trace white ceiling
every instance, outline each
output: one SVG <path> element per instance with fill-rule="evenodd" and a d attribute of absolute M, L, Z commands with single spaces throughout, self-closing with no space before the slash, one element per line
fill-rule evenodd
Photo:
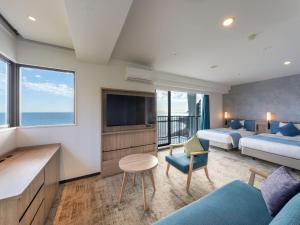
<path fill-rule="evenodd" d="M 296 74 L 300 74 L 300 49 L 299 45 L 300 35 L 300 0 L 294 0 L 132 0 L 108 0 L 28 0 L 24 1 L 14 0 L 0 0 L 0 12 L 24 38 L 64 47 L 74 48 L 78 58 L 91 62 L 107 63 L 111 57 L 151 66 L 156 70 L 163 71 L 228 84 L 237 84 Z M 235 22 L 232 27 L 224 28 L 221 25 L 223 19 L 229 16 L 235 17 Z M 248 36 L 254 33 L 258 34 L 255 40 L 249 41 Z M 33 23 L 26 18 L 30 15 L 36 17 L 37 21 Z M 284 60 L 289 60 L 293 63 L 287 67 L 283 65 Z M 216 69 L 211 69 L 211 65 L 218 65 Z"/>
<path fill-rule="evenodd" d="M 110 60 L 111 55 L 127 16 L 129 10 L 133 0 L 65 0 L 66 9 L 72 38 L 75 51 L 78 58 L 89 62 L 106 63 Z"/>
<path fill-rule="evenodd" d="M 175 0 L 135 0 L 132 6 L 114 51 L 113 57 L 134 62 L 150 65 L 157 70 L 170 72 L 228 84 L 236 84 L 295 74 L 300 74 L 300 49 L 299 45 L 300 35 L 300 0 L 294 0 Z M 223 18 L 232 16 L 236 19 L 233 26 L 225 29 L 221 25 Z M 248 35 L 258 33 L 256 40 L 248 41 Z M 282 66 L 285 60 L 293 61 L 290 66 Z M 219 65 L 217 69 L 211 69 L 211 65 Z M 172 54 L 176 52 L 176 57 Z"/>
<path fill-rule="evenodd" d="M 0 0 L 0 12 L 19 33 L 26 39 L 32 40 L 36 41 L 69 48 L 73 48 L 72 40 L 68 30 L 67 19 L 63 0 Z M 29 21 L 27 16 L 32 16 L 36 18 L 36 22 Z"/>

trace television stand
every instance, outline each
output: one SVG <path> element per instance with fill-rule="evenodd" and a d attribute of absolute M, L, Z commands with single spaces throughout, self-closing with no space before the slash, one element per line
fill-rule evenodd
<path fill-rule="evenodd" d="M 141 92 L 130 91 L 109 89 L 102 89 L 102 129 L 101 140 L 102 144 L 101 155 L 101 176 L 106 177 L 121 173 L 122 171 L 119 167 L 119 160 L 125 156 L 132 154 L 143 153 L 150 153 L 155 154 L 157 153 L 156 132 L 156 124 L 150 125 L 147 124 L 142 126 L 124 126 L 119 129 L 109 129 L 105 127 L 106 120 L 105 116 L 106 108 L 106 97 L 105 97 L 107 93 L 115 93 L 144 96 L 151 96 L 155 97 L 155 93 Z"/>

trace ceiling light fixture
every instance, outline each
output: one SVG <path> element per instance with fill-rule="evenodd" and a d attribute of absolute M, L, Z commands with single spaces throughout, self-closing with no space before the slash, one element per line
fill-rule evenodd
<path fill-rule="evenodd" d="M 284 65 L 290 65 L 292 63 L 290 61 L 286 61 L 285 60 Z"/>
<path fill-rule="evenodd" d="M 213 65 L 209 67 L 212 69 L 214 69 L 218 67 L 218 65 Z"/>
<path fill-rule="evenodd" d="M 28 16 L 28 19 L 34 22 L 37 21 L 35 20 L 37 19 L 32 16 Z"/>
<path fill-rule="evenodd" d="M 233 17 L 229 17 L 229 18 L 224 19 L 222 24 L 223 24 L 224 27 L 227 27 L 232 25 L 234 21 L 234 18 Z"/>

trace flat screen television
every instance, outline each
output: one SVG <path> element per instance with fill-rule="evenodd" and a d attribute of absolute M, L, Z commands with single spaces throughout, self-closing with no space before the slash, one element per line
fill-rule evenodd
<path fill-rule="evenodd" d="M 115 127 L 115 128 L 120 127 L 120 128 L 125 127 L 133 126 L 134 127 L 138 126 L 143 127 L 152 127 L 155 123 L 156 108 L 155 105 L 155 95 L 146 95 L 144 96 L 140 94 L 128 94 L 124 93 L 120 94 L 116 93 L 106 93 L 105 96 L 105 123 L 106 121 L 105 127 L 107 129 Z"/>

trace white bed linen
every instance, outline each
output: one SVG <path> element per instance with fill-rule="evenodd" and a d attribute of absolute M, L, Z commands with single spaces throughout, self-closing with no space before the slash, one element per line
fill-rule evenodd
<path fill-rule="evenodd" d="M 243 151 L 244 146 L 245 147 L 266 152 L 275 154 L 292 158 L 299 159 L 300 159 L 300 147 L 298 146 L 285 144 L 283 143 L 274 142 L 266 140 L 261 140 L 249 138 L 241 138 L 240 141 L 240 147 Z M 266 136 L 279 138 L 283 139 L 294 140 L 300 141 L 300 135 L 298 136 L 293 137 L 283 136 L 275 134 L 270 134 L 264 133 L 266 134 L 259 134 L 262 136 Z"/>
<path fill-rule="evenodd" d="M 213 129 L 208 129 L 210 130 L 199 130 L 197 133 L 197 137 L 200 138 L 206 139 L 206 140 L 218 142 L 228 144 L 232 144 L 233 141 L 231 136 L 229 134 L 217 132 L 213 132 Z M 242 137 L 244 137 L 251 136 L 255 134 L 255 132 L 247 131 L 244 129 L 234 130 L 230 128 L 220 128 L 218 129 L 228 131 L 230 130 L 239 132 Z"/>

